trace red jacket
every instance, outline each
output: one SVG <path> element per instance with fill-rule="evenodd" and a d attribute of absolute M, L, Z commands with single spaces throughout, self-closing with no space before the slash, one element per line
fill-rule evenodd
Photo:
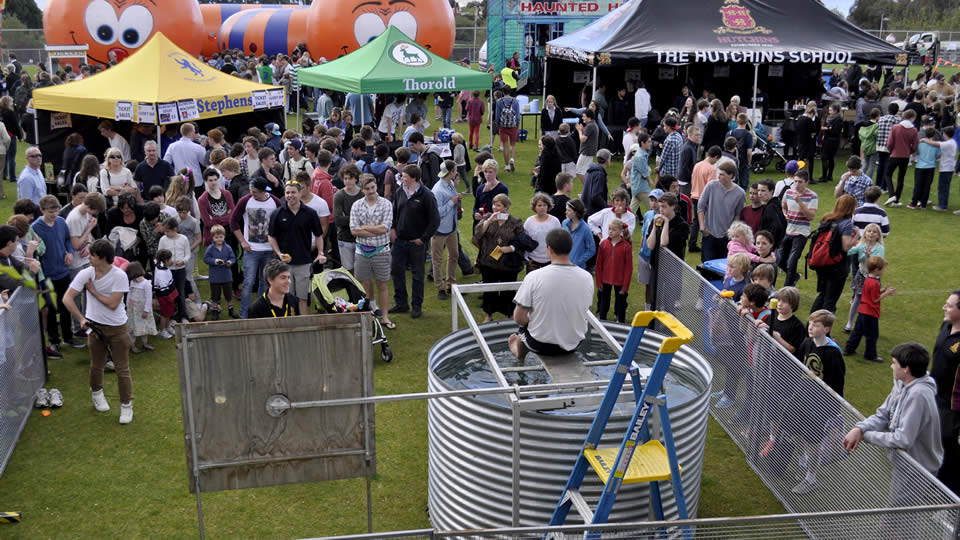
<path fill-rule="evenodd" d="M 329 209 L 333 210 L 333 198 L 337 189 L 332 183 L 332 176 L 327 172 L 317 167 L 312 174 L 311 191 L 316 195 L 324 199 L 327 203 Z"/>
<path fill-rule="evenodd" d="M 619 285 L 623 293 L 628 292 L 633 269 L 632 245 L 623 237 L 615 246 L 608 237 L 600 243 L 597 255 L 595 272 L 598 289 L 604 284 Z"/>
<path fill-rule="evenodd" d="M 902 122 L 893 127 L 888 139 L 887 147 L 890 151 L 890 158 L 907 158 L 914 153 L 917 149 L 919 142 L 918 132 L 916 127 L 905 127 Z"/>
<path fill-rule="evenodd" d="M 867 276 L 864 281 L 861 297 L 861 303 L 858 310 L 858 313 L 874 317 L 879 319 L 881 314 L 881 300 L 880 302 L 881 288 L 880 279 L 871 276 Z"/>

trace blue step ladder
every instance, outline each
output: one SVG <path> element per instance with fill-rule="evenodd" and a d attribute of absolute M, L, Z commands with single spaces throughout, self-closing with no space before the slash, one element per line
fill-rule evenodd
<path fill-rule="evenodd" d="M 650 483 L 651 501 L 657 521 L 664 521 L 659 482 L 671 479 L 680 520 L 688 518 L 681 478 L 665 397 L 661 392 L 664 379 L 674 355 L 681 346 L 693 340 L 693 334 L 670 313 L 657 311 L 643 311 L 636 314 L 616 367 L 578 458 L 549 524 L 553 526 L 564 524 L 570 509 L 574 507 L 587 524 L 606 524 L 618 493 L 623 484 Z M 630 425 L 619 448 L 597 448 L 621 392 L 627 372 L 631 375 L 636 406 Z M 646 329 L 653 320 L 657 320 L 674 334 L 662 342 L 645 387 L 641 382 L 638 367 L 633 361 Z M 588 467 L 592 467 L 604 483 L 604 489 L 595 511 L 591 510 L 580 491 Z M 654 404 L 658 407 L 665 446 L 655 439 L 650 441 L 646 422 Z"/>

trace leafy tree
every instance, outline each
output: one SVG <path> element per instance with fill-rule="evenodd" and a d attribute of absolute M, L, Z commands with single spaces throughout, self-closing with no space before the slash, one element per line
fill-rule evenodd
<path fill-rule="evenodd" d="M 42 32 L 38 31 L 24 32 L 19 31 L 15 32 L 2 32 L 2 40 L 0 40 L 0 45 L 4 50 L 9 49 L 42 49 L 45 43 Z M 3 28 L 6 30 L 17 30 L 26 29 L 27 27 L 18 17 L 6 11 L 3 16 Z"/>
<path fill-rule="evenodd" d="M 14 17 L 27 28 L 34 29 L 38 29 L 42 28 L 42 13 L 33 0 L 7 0 L 5 6 L 3 15 L 4 21 L 4 27 L 11 28 L 7 23 L 6 19 L 10 17 Z"/>

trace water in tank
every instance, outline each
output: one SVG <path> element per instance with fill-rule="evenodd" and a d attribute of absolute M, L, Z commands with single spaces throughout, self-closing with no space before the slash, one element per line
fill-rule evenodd
<path fill-rule="evenodd" d="M 513 477 L 512 444 L 512 413 L 508 398 L 502 394 L 429 400 L 428 408 L 429 438 L 429 508 L 432 524 L 441 531 L 512 526 Z M 594 403 L 564 408 L 528 410 L 520 414 L 520 526 L 541 526 L 547 524 L 567 480 L 598 406 Z M 698 505 L 712 371 L 708 363 L 689 346 L 683 346 L 673 359 L 664 386 L 690 518 L 695 517 Z M 435 343 L 428 358 L 428 389 L 432 391 L 498 387 L 497 383 L 470 330 L 458 330 Z M 646 520 L 649 516 L 647 484 L 635 484 L 622 487 L 609 519 L 613 522 Z M 507 349 L 507 338 L 517 327 L 508 323 L 481 325 L 481 331 L 501 367 L 518 365 Z M 619 446 L 635 406 L 630 402 L 616 405 L 600 446 Z M 617 355 L 599 336 L 590 335 L 577 351 L 586 360 L 616 359 Z M 663 336 L 648 330 L 635 359 L 639 365 L 651 366 Z M 504 372 L 509 384 L 529 385 L 552 383 L 545 371 Z M 588 472 L 582 491 L 591 506 L 595 506 L 603 485 L 592 471 Z M 660 482 L 667 519 L 677 518 L 671 483 Z M 622 344 L 630 327 L 607 322 L 606 328 Z M 612 365 L 590 367 L 597 381 L 608 381 L 613 370 Z M 580 517 L 572 511 L 567 523 L 577 523 Z M 530 366 L 540 362 L 531 355 L 524 362 Z"/>

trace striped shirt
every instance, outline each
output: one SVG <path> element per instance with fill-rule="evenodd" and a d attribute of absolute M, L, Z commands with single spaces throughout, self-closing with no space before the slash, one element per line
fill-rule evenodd
<path fill-rule="evenodd" d="M 785 214 L 787 220 L 786 235 L 795 235 L 806 236 L 810 234 L 811 226 L 811 221 L 800 209 L 798 200 L 802 202 L 808 209 L 817 210 L 818 206 L 818 198 L 815 192 L 809 189 L 805 190 L 803 194 L 799 194 L 793 189 L 789 189 L 784 196 L 784 203 L 787 208 Z"/>
<path fill-rule="evenodd" d="M 374 247 L 389 245 L 389 231 L 393 223 L 393 207 L 389 201 L 382 197 L 378 197 L 377 202 L 371 207 L 364 198 L 357 200 L 350 209 L 350 229 L 357 229 L 366 225 L 384 225 L 387 230 L 384 234 L 370 237 L 362 237 L 358 236 L 355 238 L 356 244 Z"/>
<path fill-rule="evenodd" d="M 896 116 L 888 114 L 880 117 L 877 123 L 877 136 L 876 143 L 877 151 L 884 152 L 889 152 L 886 145 L 892 128 L 897 122 Z"/>
<path fill-rule="evenodd" d="M 890 231 L 890 220 L 885 210 L 875 203 L 865 203 L 856 209 L 852 218 L 855 227 L 861 231 L 865 229 L 867 225 L 874 223 L 879 226 L 883 236 L 887 236 Z"/>

